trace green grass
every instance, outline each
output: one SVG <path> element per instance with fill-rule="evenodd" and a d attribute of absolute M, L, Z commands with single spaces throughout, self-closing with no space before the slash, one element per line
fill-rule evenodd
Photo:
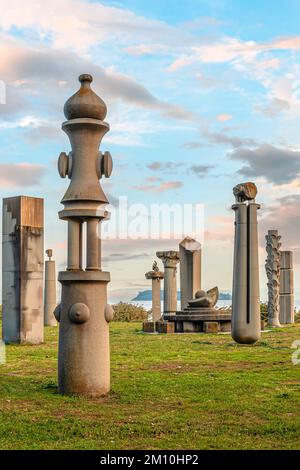
<path fill-rule="evenodd" d="M 111 379 L 112 387 L 110 397 L 105 399 L 91 399 L 76 397 L 63 397 L 57 394 L 56 364 L 57 358 L 57 328 L 46 328 L 46 343 L 39 346 L 7 346 L 7 364 L 0 366 L 0 449 L 230 449 L 295 449 L 300 447 L 299 386 L 300 366 L 291 365 L 291 344 L 296 339 L 300 339 L 300 325 L 279 329 L 264 333 L 261 342 L 253 346 L 236 345 L 229 335 L 176 334 L 170 335 L 149 335 L 140 333 L 141 323 L 111 323 Z"/>

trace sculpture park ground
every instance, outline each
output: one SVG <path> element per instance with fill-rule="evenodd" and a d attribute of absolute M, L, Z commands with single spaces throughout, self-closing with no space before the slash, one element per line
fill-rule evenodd
<path fill-rule="evenodd" d="M 108 398 L 66 397 L 57 393 L 57 365 L 58 327 L 45 327 L 45 343 L 41 345 L 10 345 L 6 347 L 7 363 L 1 365 L 0 390 L 1 419 L 0 424 L 0 449 L 230 449 L 296 449 L 299 445 L 300 425 L 299 408 L 300 402 L 299 365 L 292 365 L 292 342 L 300 338 L 300 324 L 274 329 L 262 334 L 260 341 L 253 345 L 241 345 L 234 342 L 229 334 L 210 335 L 184 334 L 152 335 L 141 333 L 141 323 L 112 322 L 110 330 L 111 348 L 112 387 Z"/>

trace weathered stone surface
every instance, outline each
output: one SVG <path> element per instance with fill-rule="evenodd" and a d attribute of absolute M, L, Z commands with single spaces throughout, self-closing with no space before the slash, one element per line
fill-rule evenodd
<path fill-rule="evenodd" d="M 279 316 L 279 303 L 280 281 L 280 258 L 281 236 L 279 236 L 277 230 L 269 230 L 266 236 L 266 245 L 267 257 L 265 265 L 266 272 L 268 280 L 267 284 L 268 288 L 268 322 L 270 326 L 275 327 L 280 327 Z"/>
<path fill-rule="evenodd" d="M 197 291 L 201 290 L 201 244 L 190 237 L 187 237 L 179 243 L 180 270 L 180 280 L 181 302 L 181 310 L 188 306 L 188 301 L 194 297 Z"/>
<path fill-rule="evenodd" d="M 44 253 L 43 243 L 44 233 L 43 199 L 24 196 L 10 197 L 3 200 L 2 253 L 2 334 L 4 342 L 9 343 L 27 342 L 35 344 L 43 342 L 44 333 L 43 306 L 43 287 Z"/>
<path fill-rule="evenodd" d="M 176 268 L 179 261 L 179 251 L 164 251 L 162 252 L 156 252 L 157 257 L 163 261 L 164 267 L 164 315 L 167 314 L 176 312 L 177 308 L 177 291 Z"/>
<path fill-rule="evenodd" d="M 174 323 L 172 323 L 164 321 L 160 321 L 156 323 L 156 329 L 158 333 L 175 333 L 175 328 Z"/>
<path fill-rule="evenodd" d="M 143 322 L 143 324 L 142 328 L 143 332 L 150 333 L 154 333 L 156 330 L 156 326 L 155 328 L 156 322 L 152 322 L 146 321 L 148 322 Z"/>
<path fill-rule="evenodd" d="M 251 201 L 256 195 L 256 186 L 247 184 L 246 189 L 244 184 L 234 187 L 234 192 L 237 202 L 231 207 L 235 212 L 235 230 L 234 253 L 233 281 L 232 302 L 232 337 L 236 342 L 244 344 L 250 344 L 256 342 L 260 337 L 260 303 L 259 280 L 258 246 L 257 223 L 257 211 L 261 206 Z M 244 203 L 248 200 L 251 200 L 247 203 Z"/>
<path fill-rule="evenodd" d="M 45 278 L 44 301 L 44 326 L 57 326 L 57 322 L 54 315 L 54 311 L 57 305 L 56 298 L 56 276 L 55 261 L 51 259 L 52 255 L 52 250 L 46 250 L 46 254 L 48 255 L 49 259 L 45 261 Z"/>
<path fill-rule="evenodd" d="M 204 333 L 218 333 L 219 331 L 219 326 L 218 322 L 204 322 L 203 327 Z"/>
<path fill-rule="evenodd" d="M 109 322 L 114 315 L 107 304 L 107 284 L 110 279 L 109 273 L 101 271 L 101 241 L 99 231 L 99 222 L 108 218 L 109 214 L 103 206 L 108 201 L 98 180 L 103 176 L 107 177 L 111 174 L 112 164 L 109 152 L 99 153 L 99 146 L 104 135 L 109 129 L 109 125 L 103 121 L 106 114 L 106 105 L 90 88 L 92 77 L 86 74 L 79 77 L 81 84 L 79 91 L 68 100 L 65 106 L 65 114 L 68 120 L 61 125 L 71 141 L 72 152 L 67 155 L 62 152 L 59 158 L 59 172 L 62 177 L 68 176 L 71 182 L 62 200 L 65 209 L 59 212 L 60 218 L 68 222 L 68 247 L 67 270 L 58 274 L 62 287 L 61 305 L 56 309 L 56 316 L 59 320 L 59 346 L 58 371 L 59 393 L 64 394 L 73 394 L 95 396 L 102 396 L 108 394 L 110 387 L 110 373 Z M 83 238 L 82 234 L 84 222 L 86 226 L 86 266 L 83 266 Z"/>
<path fill-rule="evenodd" d="M 283 324 L 290 324 L 294 323 L 294 309 L 295 305 L 294 298 L 294 287 L 293 264 L 293 252 L 289 251 L 282 251 L 280 254 L 280 322 Z"/>
<path fill-rule="evenodd" d="M 247 183 L 243 183 L 239 184 L 233 188 L 233 193 L 236 199 L 236 202 L 243 202 L 251 200 L 254 200 L 257 194 L 257 189 L 256 185 L 252 182 L 245 182 Z"/>
<path fill-rule="evenodd" d="M 157 261 L 154 261 L 153 266 L 153 270 L 146 273 L 145 275 L 146 279 L 152 279 L 152 319 L 154 322 L 160 320 L 162 315 L 161 314 L 161 281 L 164 277 L 164 273 L 160 271 L 157 265 Z"/>

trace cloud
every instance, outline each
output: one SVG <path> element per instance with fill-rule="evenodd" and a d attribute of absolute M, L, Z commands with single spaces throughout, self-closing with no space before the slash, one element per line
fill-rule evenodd
<path fill-rule="evenodd" d="M 147 165 L 147 168 L 153 171 L 158 171 L 162 172 L 163 171 L 174 170 L 183 165 L 183 163 L 171 162 L 165 162 L 155 161 Z"/>
<path fill-rule="evenodd" d="M 177 189 L 183 186 L 183 183 L 180 181 L 168 181 L 164 182 L 159 183 L 161 184 L 155 185 L 143 185 L 133 186 L 133 189 L 135 189 L 139 191 L 148 192 L 153 192 L 160 193 L 171 190 L 176 189 Z"/>
<path fill-rule="evenodd" d="M 191 171 L 198 176 L 202 176 L 208 173 L 211 168 L 212 170 L 213 166 L 211 165 L 194 165 L 190 167 L 190 169 Z"/>
<path fill-rule="evenodd" d="M 263 248 L 265 245 L 265 236 L 268 230 L 274 229 L 279 231 L 279 233 L 282 237 L 282 250 L 295 250 L 296 262 L 300 264 L 300 241 L 299 237 L 300 227 L 300 194 L 292 194 L 287 196 L 277 199 L 272 206 L 266 207 L 267 215 L 261 218 L 259 222 L 260 243 Z"/>
<path fill-rule="evenodd" d="M 0 65 L 0 76 L 8 85 L 7 105 L 3 105 L 3 114 L 7 115 L 8 109 L 16 112 L 20 111 L 19 105 L 23 100 L 22 113 L 26 102 L 29 109 L 33 106 L 29 98 L 39 96 L 44 102 L 48 101 L 51 105 L 47 108 L 48 113 L 52 111 L 59 112 L 66 97 L 74 91 L 75 80 L 82 72 L 90 73 L 94 76 L 93 88 L 106 100 L 113 102 L 117 100 L 149 110 L 155 110 L 166 116 L 174 119 L 191 121 L 197 118 L 196 114 L 174 104 L 165 102 L 155 97 L 147 88 L 130 77 L 115 70 L 107 69 L 95 64 L 90 60 L 84 57 L 80 57 L 73 52 L 62 50 L 55 50 L 43 47 L 38 49 L 28 47 L 19 41 L 6 40 L 0 47 L 0 52 L 2 59 Z M 39 104 L 41 112 L 45 111 Z"/>
<path fill-rule="evenodd" d="M 228 121 L 232 119 L 232 115 L 230 114 L 222 113 L 224 114 L 219 114 L 216 119 L 220 122 L 224 122 Z"/>
<path fill-rule="evenodd" d="M 229 156 L 232 160 L 237 160 L 246 163 L 238 172 L 240 175 L 247 177 L 263 177 L 268 181 L 280 185 L 291 182 L 297 178 L 300 172 L 300 151 L 293 150 L 285 148 L 280 148 L 265 144 L 253 150 L 240 148 L 232 152 Z"/>
<path fill-rule="evenodd" d="M 44 174 L 46 170 L 45 166 L 29 163 L 23 162 L 25 163 L 11 163 L 13 164 L 0 163 L 0 185 L 5 188 L 26 187 L 37 185 L 41 184 L 41 179 Z"/>
<path fill-rule="evenodd" d="M 14 28 L 30 32 L 34 31 L 41 41 L 47 40 L 53 47 L 78 51 L 83 54 L 91 47 L 99 43 L 103 45 L 107 42 L 120 44 L 136 42 L 157 41 L 171 44 L 185 39 L 178 37 L 177 29 L 161 21 L 147 18 L 135 14 L 130 10 L 113 6 L 109 6 L 99 2 L 92 2 L 80 0 L 52 0 L 42 4 L 33 0 L 26 0 L 26 9 L 22 0 L 11 0 L 8 8 L 3 8 L 1 12 L 0 25 L 4 31 L 9 31 Z"/>
<path fill-rule="evenodd" d="M 189 149 L 197 149 L 203 147 L 208 145 L 206 144 L 217 145 L 224 145 L 229 146 L 235 149 L 246 146 L 252 147 L 258 145 L 258 142 L 254 139 L 250 138 L 246 138 L 228 135 L 226 132 L 213 132 L 205 130 L 201 132 L 203 139 L 202 141 L 194 141 L 186 142 L 183 146 Z"/>

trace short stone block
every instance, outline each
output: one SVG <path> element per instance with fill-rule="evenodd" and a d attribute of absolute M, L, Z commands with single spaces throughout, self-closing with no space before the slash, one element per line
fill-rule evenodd
<path fill-rule="evenodd" d="M 172 322 L 168 322 L 160 321 L 156 323 L 156 331 L 159 333 L 175 333 L 175 324 Z"/>
<path fill-rule="evenodd" d="M 219 323 L 217 322 L 204 322 L 203 327 L 204 334 L 205 333 L 218 333 L 219 331 Z"/>
<path fill-rule="evenodd" d="M 143 332 L 150 333 L 154 333 L 155 331 L 155 322 L 143 322 L 143 329 L 142 327 Z"/>

